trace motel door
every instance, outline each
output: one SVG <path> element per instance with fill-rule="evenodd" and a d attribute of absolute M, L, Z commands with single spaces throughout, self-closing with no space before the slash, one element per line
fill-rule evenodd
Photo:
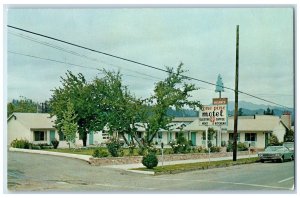
<path fill-rule="evenodd" d="M 92 130 L 89 134 L 89 145 L 95 144 L 94 143 L 94 134 Z"/>
<path fill-rule="evenodd" d="M 265 148 L 268 146 L 269 142 L 269 134 L 267 133 L 265 133 Z"/>
<path fill-rule="evenodd" d="M 50 130 L 50 141 L 54 140 L 55 138 L 55 131 L 54 130 Z"/>
<path fill-rule="evenodd" d="M 196 132 L 191 132 L 191 137 L 192 145 L 195 146 L 196 146 Z"/>

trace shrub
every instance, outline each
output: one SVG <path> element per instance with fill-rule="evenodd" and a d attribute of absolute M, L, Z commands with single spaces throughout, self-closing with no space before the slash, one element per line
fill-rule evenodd
<path fill-rule="evenodd" d="M 187 139 L 185 138 L 183 133 L 181 132 L 180 132 L 177 139 L 172 141 L 169 143 L 172 148 L 175 154 L 176 153 L 186 153 L 190 151 L 190 145 Z"/>
<path fill-rule="evenodd" d="M 146 154 L 147 150 L 147 148 L 142 146 L 138 148 L 138 154 L 144 156 Z"/>
<path fill-rule="evenodd" d="M 134 143 L 131 143 L 128 148 L 129 150 L 129 155 L 133 155 L 134 154 L 134 150 L 136 146 L 135 145 Z"/>
<path fill-rule="evenodd" d="M 240 141 L 237 145 L 237 150 L 240 151 L 247 151 L 248 149 L 248 147 L 246 143 L 242 143 Z"/>
<path fill-rule="evenodd" d="M 142 162 L 142 164 L 148 168 L 148 169 L 152 169 L 158 165 L 158 161 L 157 157 L 154 153 L 151 153 L 147 154 L 147 155 L 143 157 Z"/>
<path fill-rule="evenodd" d="M 24 140 L 22 139 L 20 140 L 16 139 L 12 141 L 11 144 L 12 147 L 17 148 L 29 149 L 30 144 L 28 140 Z"/>
<path fill-rule="evenodd" d="M 202 146 L 198 146 L 200 147 L 197 147 L 197 151 L 200 153 L 204 152 L 204 148 Z"/>
<path fill-rule="evenodd" d="M 58 149 L 57 148 L 59 144 L 59 141 L 56 139 L 55 139 L 51 141 L 51 145 L 52 144 L 54 149 Z"/>
<path fill-rule="evenodd" d="M 117 138 L 113 138 L 108 141 L 110 142 L 107 142 L 106 146 L 108 150 L 111 155 L 111 156 L 116 157 L 123 156 L 124 153 L 123 152 L 121 146 L 122 148 L 122 145 L 120 141 Z"/>
<path fill-rule="evenodd" d="M 226 147 L 226 141 L 221 141 L 221 145 L 222 147 Z"/>
<path fill-rule="evenodd" d="M 96 158 L 108 157 L 109 155 L 108 151 L 103 149 L 98 149 L 94 150 L 94 151 L 92 155 L 95 159 Z"/>
<path fill-rule="evenodd" d="M 228 152 L 233 152 L 233 145 L 232 141 L 228 141 L 228 142 L 226 150 Z"/>
<path fill-rule="evenodd" d="M 221 147 L 213 146 L 210 148 L 210 152 L 215 153 L 216 152 L 220 152 L 221 149 L 219 148 Z"/>
<path fill-rule="evenodd" d="M 280 145 L 280 143 L 276 135 L 272 134 L 271 135 L 269 139 L 269 143 L 268 146 L 276 146 Z"/>
<path fill-rule="evenodd" d="M 54 147 L 51 145 L 46 144 L 48 143 L 40 143 L 36 145 L 39 146 L 40 146 L 41 149 L 50 149 Z"/>

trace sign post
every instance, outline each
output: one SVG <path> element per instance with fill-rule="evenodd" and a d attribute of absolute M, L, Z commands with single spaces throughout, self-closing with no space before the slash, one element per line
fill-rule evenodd
<path fill-rule="evenodd" d="M 164 158 L 163 153 L 164 143 L 162 141 L 161 145 L 162 159 L 162 168 L 163 166 Z"/>

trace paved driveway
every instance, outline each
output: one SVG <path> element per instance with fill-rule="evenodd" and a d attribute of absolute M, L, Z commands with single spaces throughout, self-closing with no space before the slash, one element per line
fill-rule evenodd
<path fill-rule="evenodd" d="M 74 192 L 119 193 L 123 192 L 128 193 L 142 192 L 153 193 L 161 192 L 176 193 L 204 193 L 213 192 L 213 193 L 226 191 L 232 193 L 241 191 L 246 193 L 265 192 L 278 193 L 279 191 L 286 192 L 293 192 L 292 188 L 294 184 L 294 161 L 282 163 L 261 163 L 197 171 L 169 175 L 163 175 L 157 176 L 147 175 L 143 175 L 122 170 L 97 166 L 91 166 L 87 162 L 80 160 L 55 156 L 44 155 L 13 152 L 8 152 L 8 186 L 9 192 L 21 191 L 32 192 Z"/>

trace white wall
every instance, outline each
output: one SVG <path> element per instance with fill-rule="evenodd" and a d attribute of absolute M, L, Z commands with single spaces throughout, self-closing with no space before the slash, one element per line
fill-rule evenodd
<path fill-rule="evenodd" d="M 27 130 L 26 127 L 16 120 L 13 119 L 15 118 L 11 118 L 8 123 L 7 126 L 7 135 L 8 140 L 7 144 L 10 145 L 13 140 L 18 139 L 25 139 L 30 142 L 34 139 L 31 139 L 31 132 L 28 128 Z"/>
<path fill-rule="evenodd" d="M 284 136 L 286 132 L 286 130 L 282 123 L 280 121 L 279 125 L 276 126 L 273 130 L 273 134 L 276 135 L 279 141 L 279 142 L 283 142 L 284 140 Z"/>

